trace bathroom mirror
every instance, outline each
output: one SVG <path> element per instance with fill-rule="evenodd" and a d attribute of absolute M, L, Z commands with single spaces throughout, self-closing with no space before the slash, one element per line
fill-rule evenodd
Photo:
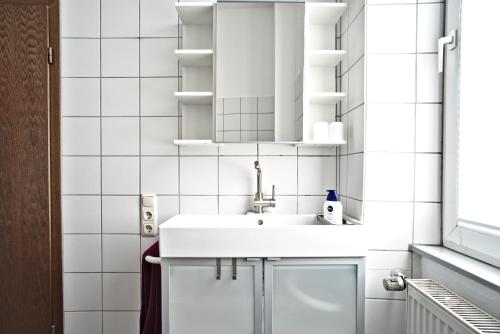
<path fill-rule="evenodd" d="M 218 2 L 216 6 L 216 20 L 215 103 L 215 129 L 217 142 L 278 142 L 297 141 L 302 138 L 302 130 L 298 125 L 297 116 L 302 114 L 302 95 L 304 59 L 304 3 L 240 2 Z"/>

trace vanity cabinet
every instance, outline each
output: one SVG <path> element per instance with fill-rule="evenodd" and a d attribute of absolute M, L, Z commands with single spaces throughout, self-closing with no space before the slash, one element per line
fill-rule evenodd
<path fill-rule="evenodd" d="M 248 259 L 162 259 L 163 334 L 196 334 L 200 333 L 235 334 L 324 334 L 328 333 L 357 334 L 364 334 L 364 258 L 276 258 L 262 259 L 252 258 Z"/>
<path fill-rule="evenodd" d="M 262 334 L 262 262 L 259 258 L 252 261 L 237 258 L 235 267 L 231 259 L 221 259 L 219 267 L 216 259 L 170 259 L 162 261 L 162 282 L 163 298 L 162 303 L 163 311 L 163 333 L 178 334 L 198 334 L 202 333 L 211 334 Z M 237 270 L 233 279 L 233 268 Z M 218 266 L 220 269 L 218 277 Z"/>

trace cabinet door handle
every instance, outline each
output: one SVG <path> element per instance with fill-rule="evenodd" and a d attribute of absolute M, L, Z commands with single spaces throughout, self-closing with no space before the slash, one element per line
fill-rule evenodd
<path fill-rule="evenodd" d="M 219 280 L 221 279 L 221 260 L 222 259 L 218 258 L 216 260 L 216 279 Z"/>
<path fill-rule="evenodd" d="M 232 258 L 232 278 L 233 280 L 237 280 L 237 260 L 236 258 Z"/>

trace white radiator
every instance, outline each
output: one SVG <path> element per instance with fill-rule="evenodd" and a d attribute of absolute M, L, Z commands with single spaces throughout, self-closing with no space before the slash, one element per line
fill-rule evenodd
<path fill-rule="evenodd" d="M 487 334 L 496 333 L 500 333 L 500 321 L 494 318 L 480 309 L 443 287 L 434 281 L 429 279 L 406 279 L 407 289 L 407 334 L 463 334 L 482 333 Z"/>

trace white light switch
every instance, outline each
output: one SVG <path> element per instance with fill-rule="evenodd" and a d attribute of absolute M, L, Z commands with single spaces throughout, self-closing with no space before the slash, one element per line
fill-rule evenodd
<path fill-rule="evenodd" d="M 157 209 L 156 194 L 142 194 L 141 207 L 141 228 L 143 236 L 154 236 L 158 234 L 157 217 Z"/>

